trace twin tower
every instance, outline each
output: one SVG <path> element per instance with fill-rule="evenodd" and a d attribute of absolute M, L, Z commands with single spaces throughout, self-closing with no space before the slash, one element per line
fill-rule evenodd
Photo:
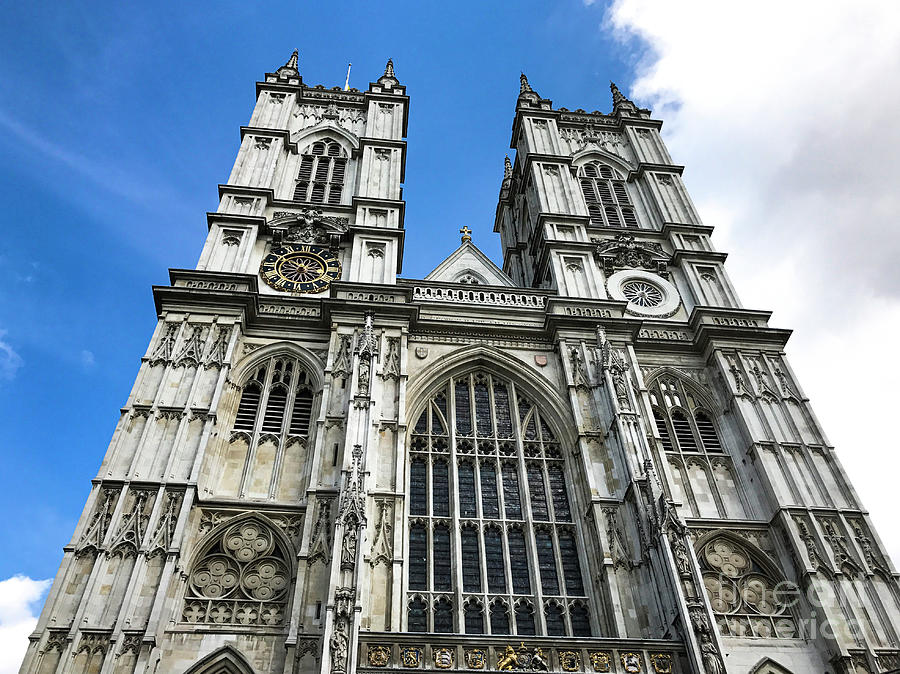
<path fill-rule="evenodd" d="M 522 76 L 496 214 L 503 251 L 502 269 L 478 250 L 464 227 L 461 245 L 423 279 L 399 278 L 405 237 L 404 169 L 409 98 L 392 65 L 365 90 L 304 84 L 296 54 L 256 86 L 257 101 L 216 211 L 207 215 L 209 231 L 196 269 L 171 269 L 171 284 L 153 288 L 159 321 L 40 618 L 21 669 L 22 673 L 337 674 L 450 670 L 719 674 L 872 674 L 900 668 L 900 593 L 896 573 L 783 355 L 789 332 L 768 327 L 769 312 L 743 309 L 713 246 L 660 136 L 661 123 L 613 87 L 610 114 L 552 107 Z"/>

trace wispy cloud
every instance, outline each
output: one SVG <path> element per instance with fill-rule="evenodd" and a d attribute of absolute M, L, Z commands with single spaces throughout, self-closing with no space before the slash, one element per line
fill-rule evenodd
<path fill-rule="evenodd" d="M 10 380 L 14 378 L 17 372 L 24 364 L 24 360 L 5 339 L 7 331 L 0 329 L 0 379 Z"/>
<path fill-rule="evenodd" d="M 37 622 L 36 605 L 49 588 L 51 580 L 35 580 L 23 575 L 16 575 L 0 582 L 0 674 L 15 674 L 18 670 L 26 651 L 28 635 L 33 631 Z"/>
<path fill-rule="evenodd" d="M 117 165 L 113 159 L 108 157 L 96 160 L 63 145 L 36 131 L 11 116 L 6 112 L 0 109 L 0 128 L 4 129 L 15 138 L 37 151 L 47 158 L 64 166 L 109 192 L 134 203 L 145 205 L 157 203 L 160 198 L 167 196 L 162 189 L 153 186 L 146 176 L 133 175 L 129 170 Z"/>

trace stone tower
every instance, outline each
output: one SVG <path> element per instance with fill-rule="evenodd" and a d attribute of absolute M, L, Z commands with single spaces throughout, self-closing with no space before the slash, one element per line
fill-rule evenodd
<path fill-rule="evenodd" d="M 522 78 L 494 226 L 504 244 L 502 270 L 479 250 L 464 227 L 461 245 L 422 280 L 399 279 L 404 239 L 403 183 L 408 99 L 391 63 L 365 91 L 305 85 L 295 54 L 257 86 L 257 102 L 215 214 L 196 270 L 171 270 L 171 285 L 154 288 L 159 322 L 34 633 L 21 672 L 344 674 L 390 670 L 474 670 L 710 674 L 872 674 L 900 667 L 900 591 L 896 574 L 782 353 L 790 332 L 767 327 L 768 312 L 743 309 L 710 242 L 711 226 L 702 225 L 653 120 L 612 85 L 612 113 L 555 108 Z"/>

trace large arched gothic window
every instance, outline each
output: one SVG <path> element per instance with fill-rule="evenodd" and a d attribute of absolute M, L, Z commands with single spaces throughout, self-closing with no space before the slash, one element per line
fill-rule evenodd
<path fill-rule="evenodd" d="M 297 498 L 302 456 L 307 445 L 314 395 L 311 376 L 297 358 L 286 354 L 272 356 L 256 365 L 247 377 L 243 385 L 223 464 L 219 472 L 217 493 L 221 495 L 289 500 Z"/>
<path fill-rule="evenodd" d="M 579 180 L 591 220 L 592 225 L 600 227 L 637 227 L 638 225 L 633 206 L 628 194 L 624 180 L 616 170 L 606 165 L 595 162 L 583 165 L 579 172 Z"/>
<path fill-rule="evenodd" d="M 591 636 L 591 625 L 576 528 L 565 473 L 563 449 L 536 405 L 515 391 L 515 384 L 482 371 L 452 378 L 429 402 L 411 432 L 409 507 L 410 516 L 407 621 L 409 631 L 460 632 L 480 634 Z"/>
<path fill-rule="evenodd" d="M 346 154 L 340 144 L 329 137 L 310 145 L 301 157 L 300 167 L 294 193 L 293 201 L 317 203 L 340 204 L 344 185 L 347 160 Z"/>
<path fill-rule="evenodd" d="M 758 558 L 761 553 L 752 554 L 749 548 L 725 536 L 718 536 L 703 545 L 697 552 L 703 575 L 704 585 L 721 632 L 724 636 L 779 638 L 789 638 L 798 636 L 797 624 L 785 599 L 792 599 L 795 595 L 778 586 L 781 579 L 763 565 Z"/>
<path fill-rule="evenodd" d="M 698 395 L 680 379 L 669 375 L 663 375 L 649 386 L 650 401 L 661 444 L 666 454 L 674 481 L 672 488 L 675 498 L 689 508 L 690 516 L 717 518 L 721 517 L 744 518 L 746 514 L 740 495 L 731 458 L 725 453 L 711 412 Z"/>
<path fill-rule="evenodd" d="M 196 624 L 214 624 L 260 626 L 275 626 L 283 624 L 291 576 L 290 556 L 270 526 L 254 517 L 222 528 L 205 546 L 192 565 L 188 578 L 181 621 Z"/>

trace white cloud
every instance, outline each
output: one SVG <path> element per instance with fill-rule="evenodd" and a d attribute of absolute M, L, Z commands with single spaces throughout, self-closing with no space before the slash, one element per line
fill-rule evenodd
<path fill-rule="evenodd" d="M 686 166 L 685 180 L 706 223 L 716 226 L 717 247 L 731 255 L 727 266 L 746 307 L 774 309 L 774 325 L 796 329 L 787 350 L 805 390 L 895 561 L 900 562 L 900 532 L 892 525 L 894 477 L 900 462 L 897 444 L 886 421 L 898 414 L 894 382 L 900 377 L 900 361 L 894 353 L 900 321 L 900 202 L 895 185 L 900 168 L 900 86 L 900 3 L 855 0 L 826 3 L 760 1 L 751 5 L 718 1 L 617 0 L 607 13 L 608 24 L 628 46 L 641 50 L 632 97 L 649 106 L 665 124 L 663 133 L 675 162 Z"/>
<path fill-rule="evenodd" d="M 34 580 L 24 575 L 17 575 L 0 582 L 0 674 L 13 674 L 18 671 L 27 647 L 27 638 L 37 624 L 36 605 L 50 586 L 51 580 Z"/>
<path fill-rule="evenodd" d="M 10 380 L 14 378 L 18 370 L 24 363 L 22 358 L 4 338 L 7 333 L 7 330 L 0 330 L 0 379 Z"/>

